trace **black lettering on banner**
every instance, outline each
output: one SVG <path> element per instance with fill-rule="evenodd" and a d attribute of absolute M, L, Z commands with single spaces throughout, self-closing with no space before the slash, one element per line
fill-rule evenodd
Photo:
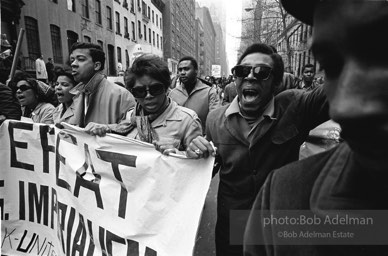
<path fill-rule="evenodd" d="M 10 121 L 9 124 L 8 128 L 10 141 L 10 147 L 11 163 L 11 167 L 13 167 L 25 169 L 30 171 L 34 171 L 34 165 L 33 165 L 18 161 L 17 158 L 16 148 L 20 148 L 27 149 L 29 145 L 25 142 L 23 142 L 15 141 L 14 136 L 14 130 L 17 129 L 21 129 L 31 131 L 33 130 L 33 124 L 29 123 L 14 122 Z"/>
<path fill-rule="evenodd" d="M 54 129 L 47 125 L 41 125 L 40 127 L 39 125 L 40 136 L 42 149 L 43 151 L 43 172 L 45 173 L 49 173 L 49 152 L 55 153 L 55 147 L 52 145 L 48 145 L 48 138 L 47 134 L 53 135 L 55 134 Z"/>
<path fill-rule="evenodd" d="M 115 234 L 110 232 L 111 231 L 106 230 L 106 244 L 107 254 L 109 255 L 113 255 L 113 251 L 112 246 L 113 246 L 113 242 L 117 242 L 122 244 L 125 245 L 125 241 L 126 242 L 124 238 L 120 237 Z M 136 254 L 126 254 L 129 255 L 135 255 L 133 256 L 139 255 L 138 253 Z"/>
<path fill-rule="evenodd" d="M 70 251 L 71 235 L 74 222 L 75 216 L 75 209 L 71 207 L 70 212 L 70 214 L 67 227 L 67 242 L 66 249 L 67 247 L 66 253 L 67 251 L 66 255 L 68 256 L 70 255 Z"/>
<path fill-rule="evenodd" d="M 73 239 L 72 254 L 70 255 L 75 256 L 77 253 L 78 251 L 78 255 L 84 255 L 85 246 L 86 236 L 86 230 L 83 216 L 79 213 L 79 221 L 77 229 L 75 235 Z"/>
<path fill-rule="evenodd" d="M 60 228 L 58 229 L 58 233 L 57 235 L 60 240 L 62 245 L 62 250 L 64 254 L 65 252 L 65 248 L 63 230 L 64 232 L 66 214 L 68 205 L 62 203 L 59 201 L 58 200 L 59 218 Z"/>
<path fill-rule="evenodd" d="M 99 150 L 96 150 L 96 154 L 100 159 L 111 163 L 112 168 L 115 178 L 120 182 L 121 188 L 119 205 L 118 212 L 118 216 L 125 219 L 127 198 L 128 192 L 123 182 L 118 166 L 119 164 L 131 167 L 136 167 L 136 162 L 137 156 L 132 155 L 128 155 L 112 152 L 103 151 Z"/>
<path fill-rule="evenodd" d="M 74 191 L 74 196 L 78 198 L 81 186 L 94 192 L 95 194 L 97 205 L 99 208 L 104 209 L 99 185 L 101 180 L 101 176 L 95 172 L 95 170 L 92 162 L 87 144 L 84 144 L 85 156 L 85 161 L 82 167 L 76 171 L 76 179 Z M 91 181 L 84 179 L 83 178 L 86 172 L 89 167 L 91 168 L 93 176 L 96 178 L 92 180 Z"/>
<path fill-rule="evenodd" d="M 56 225 L 59 226 L 59 218 L 56 218 L 54 219 L 54 212 L 58 215 L 58 207 L 57 194 L 55 189 L 53 188 L 51 188 L 51 228 L 54 229 L 54 221 L 55 219 L 56 221 Z"/>
<path fill-rule="evenodd" d="M 148 247 L 146 247 L 145 256 L 157 256 L 157 252 L 154 250 Z"/>
<path fill-rule="evenodd" d="M 38 198 L 37 184 L 33 183 L 28 183 L 28 187 L 29 209 L 29 221 L 34 222 L 34 218 L 35 214 L 34 208 L 36 207 L 37 221 L 37 223 L 41 223 L 42 211 L 43 209 L 43 224 L 48 227 L 48 216 L 49 210 L 48 212 L 49 202 L 49 187 L 47 186 L 41 185 L 40 188 L 40 197 Z"/>
<path fill-rule="evenodd" d="M 31 250 L 30 248 L 29 253 L 31 253 L 37 243 L 37 255 L 39 255 L 40 254 L 42 250 L 44 245 L 46 244 L 46 240 L 48 238 L 44 238 L 44 240 L 42 244 L 42 246 L 40 246 L 39 237 L 39 235 L 37 235 L 33 244 L 32 245 Z M 43 252 L 46 250 L 47 246 L 47 244 L 46 246 Z"/>
<path fill-rule="evenodd" d="M 106 251 L 105 240 L 105 230 L 104 228 L 99 226 L 99 238 L 101 250 L 103 256 L 108 255 Z"/>
<path fill-rule="evenodd" d="M 87 224 L 90 238 L 90 241 L 87 253 L 87 256 L 92 256 L 95 249 L 95 244 L 94 239 L 92 226 L 92 222 L 89 220 L 87 220 Z"/>
<path fill-rule="evenodd" d="M 35 241 L 37 234 L 35 233 L 33 233 L 33 235 L 31 239 L 26 248 L 22 248 L 22 246 L 24 242 L 24 240 L 28 232 L 26 229 L 23 234 L 22 238 L 17 248 L 17 252 L 18 251 L 26 253 L 28 252 L 33 244 L 34 240 Z"/>
<path fill-rule="evenodd" d="M 132 241 L 134 240 L 127 239 L 127 255 L 139 255 L 139 243 L 136 241 Z"/>
<path fill-rule="evenodd" d="M 6 239 L 8 238 L 8 239 L 10 246 L 11 250 L 13 248 L 12 245 L 12 241 L 11 236 L 14 231 L 15 233 L 16 228 L 14 228 L 8 235 L 8 230 L 9 229 L 5 228 L 5 234 L 1 244 L 1 248 L 2 248 Z"/>
<path fill-rule="evenodd" d="M 24 183 L 23 181 L 19 181 L 19 219 L 21 220 L 25 220 L 25 196 Z"/>
<path fill-rule="evenodd" d="M 0 211 L 1 217 L 0 215 L 1 220 L 8 220 L 9 218 L 9 214 L 4 212 L 4 199 L 2 198 L 0 198 Z M 0 188 L 4 187 L 4 180 L 0 180 Z M 4 194 L 5 193 L 0 193 L 0 194 Z"/>
<path fill-rule="evenodd" d="M 75 145 L 77 145 L 77 141 L 75 137 L 69 134 L 67 134 L 63 132 L 59 132 L 57 136 L 56 149 L 57 149 L 55 155 L 56 153 L 56 168 L 55 166 L 56 172 L 56 182 L 58 186 L 66 189 L 70 192 L 71 188 L 69 184 L 64 180 L 59 178 L 60 163 L 66 164 L 66 158 L 64 157 L 60 154 L 58 148 L 59 150 L 60 143 L 62 140 L 65 141 L 69 142 Z M 70 136 L 70 140 L 69 138 Z"/>

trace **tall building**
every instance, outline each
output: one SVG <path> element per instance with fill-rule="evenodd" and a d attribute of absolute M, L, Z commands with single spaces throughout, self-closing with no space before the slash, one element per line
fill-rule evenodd
<path fill-rule="evenodd" d="M 75 0 L 59 1 L 55 0 L 49 1 L 24 1 L 25 5 L 21 8 L 19 7 L 20 19 L 16 20 L 17 14 L 16 7 L 21 6 L 23 2 L 19 0 L 14 2 L 8 1 L 2 8 L 2 14 L 7 10 L 15 15 L 2 16 L 2 26 L 4 32 L 8 34 L 11 41 L 17 39 L 16 33 L 23 27 L 26 33 L 21 48 L 21 60 L 22 68 L 34 75 L 35 71 L 35 60 L 42 53 L 45 61 L 52 56 L 55 66 L 68 66 L 69 52 L 71 45 L 75 42 L 90 42 L 100 44 L 106 54 L 105 74 L 111 76 L 117 75 L 118 69 L 127 70 L 136 56 L 140 53 L 153 53 L 163 58 L 163 14 L 164 4 L 162 0 Z"/>
<path fill-rule="evenodd" d="M 195 38 L 196 43 L 196 47 L 195 51 L 196 53 L 196 57 L 195 57 L 198 63 L 198 76 L 202 77 L 206 76 L 205 72 L 204 71 L 205 60 L 204 37 L 204 30 L 201 22 L 197 17 L 196 19 L 196 24 L 195 31 L 196 40 Z"/>
<path fill-rule="evenodd" d="M 115 22 L 114 27 L 115 33 L 116 55 L 117 57 L 116 62 L 121 64 L 123 71 L 130 67 L 136 57 L 142 53 L 151 53 L 163 57 L 163 20 L 162 15 L 164 7 L 164 3 L 160 0 L 126 0 L 121 3 L 119 0 L 115 0 L 114 5 L 114 18 Z"/>
<path fill-rule="evenodd" d="M 165 6 L 163 14 L 164 19 L 163 26 L 163 33 L 165 41 L 164 48 L 164 57 L 173 75 L 177 74 L 177 65 L 180 58 L 187 55 L 195 57 L 196 42 L 195 29 L 196 24 L 195 19 L 195 0 L 187 0 L 183 1 L 179 0 L 165 0 Z"/>
<path fill-rule="evenodd" d="M 204 72 L 204 75 L 211 75 L 212 67 L 213 64 L 215 64 L 215 46 L 216 34 L 212 20 L 209 11 L 210 10 L 206 7 L 200 7 L 197 3 L 196 6 L 195 10 L 196 16 L 201 22 L 203 26 L 204 32 L 204 64 L 203 68 Z"/>
<path fill-rule="evenodd" d="M 205 6 L 208 8 L 214 27 L 216 33 L 215 42 L 215 57 L 214 64 L 221 65 L 221 75 L 226 76 L 230 73 L 228 63 L 226 52 L 226 13 L 225 2 L 221 0 L 197 0 L 198 4 L 201 6 Z"/>
<path fill-rule="evenodd" d="M 108 75 L 115 73 L 115 64 L 114 47 L 115 43 L 114 30 L 109 27 L 113 17 L 109 15 L 108 10 L 113 10 L 113 0 L 102 1 L 98 0 L 92 1 L 84 0 L 80 1 L 72 0 L 66 1 L 25 1 L 25 5 L 21 9 L 20 23 L 16 26 L 18 32 L 21 28 L 25 28 L 25 36 L 21 46 L 21 55 L 22 67 L 27 71 L 33 72 L 35 69 L 35 59 L 42 53 L 46 62 L 48 57 L 52 57 L 55 66 L 63 66 L 68 63 L 69 55 L 69 49 L 73 43 L 79 41 L 92 42 L 100 44 L 107 54 L 107 59 L 105 71 Z"/>

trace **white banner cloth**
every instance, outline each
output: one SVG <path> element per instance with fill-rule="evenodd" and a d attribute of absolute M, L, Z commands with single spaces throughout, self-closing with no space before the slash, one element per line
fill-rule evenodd
<path fill-rule="evenodd" d="M 108 135 L 102 137 L 90 136 L 79 130 L 65 129 L 61 130 L 48 125 L 27 123 L 15 121 L 5 121 L 0 128 L 0 188 L 1 232 L 1 253 L 8 255 L 139 255 L 155 256 L 174 255 L 184 256 L 192 254 L 201 213 L 210 183 L 214 158 L 195 160 L 162 155 L 152 145 L 120 136 Z"/>

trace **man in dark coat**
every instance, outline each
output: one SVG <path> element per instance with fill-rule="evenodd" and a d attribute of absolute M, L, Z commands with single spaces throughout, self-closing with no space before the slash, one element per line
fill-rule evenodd
<path fill-rule="evenodd" d="M 312 50 L 325 74 L 325 90 L 330 107 L 330 117 L 341 126 L 344 142 L 333 149 L 291 164 L 274 171 L 270 174 L 256 199 L 245 231 L 244 250 L 246 256 L 272 255 L 303 256 L 349 255 L 356 256 L 362 255 L 373 256 L 388 255 L 387 231 L 388 189 L 388 69 L 387 62 L 388 50 L 386 46 L 387 40 L 385 33 L 388 19 L 388 5 L 386 1 L 353 0 L 335 1 L 301 0 L 282 0 L 283 5 L 287 12 L 304 22 L 313 26 Z M 262 222 L 267 209 L 275 216 L 285 210 L 298 212 L 304 216 L 314 216 L 314 226 L 297 224 L 293 227 L 280 226 L 269 222 L 265 226 Z M 368 225 L 359 225 L 355 222 L 338 226 L 318 225 L 319 222 L 324 223 L 333 218 L 372 218 L 373 222 Z M 296 230 L 301 226 L 310 231 L 332 233 L 331 237 L 327 236 L 323 239 L 303 239 Z M 298 239 L 282 239 L 285 230 L 290 232 L 295 231 Z M 353 235 L 336 238 L 334 232 L 352 230 Z M 378 54 L 370 55 L 370 49 L 378 49 Z M 377 214 L 381 216 L 380 223 Z"/>
<path fill-rule="evenodd" d="M 228 105 L 222 106 L 209 114 L 206 125 L 206 138 L 198 137 L 192 141 L 187 151 L 188 155 L 192 157 L 206 157 L 210 154 L 215 154 L 210 141 L 212 141 L 217 148 L 216 160 L 221 166 L 219 171 L 220 179 L 218 194 L 216 233 L 216 252 L 218 256 L 237 255 L 243 255 L 242 241 L 246 218 L 233 219 L 230 223 L 230 217 L 234 210 L 250 210 L 257 194 L 270 171 L 298 159 L 299 149 L 311 129 L 328 119 L 328 105 L 322 88 L 318 88 L 309 92 L 302 90 L 287 90 L 275 96 L 275 91 L 283 79 L 284 66 L 280 56 L 267 45 L 258 43 L 248 47 L 238 60 L 238 64 L 232 69 L 237 89 L 237 97 Z"/>

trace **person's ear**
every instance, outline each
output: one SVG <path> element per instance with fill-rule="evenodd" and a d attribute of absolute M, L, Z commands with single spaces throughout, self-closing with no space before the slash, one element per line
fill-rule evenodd
<path fill-rule="evenodd" d="M 98 61 L 94 63 L 94 69 L 95 71 L 99 71 L 100 70 L 102 65 L 100 61 Z"/>

